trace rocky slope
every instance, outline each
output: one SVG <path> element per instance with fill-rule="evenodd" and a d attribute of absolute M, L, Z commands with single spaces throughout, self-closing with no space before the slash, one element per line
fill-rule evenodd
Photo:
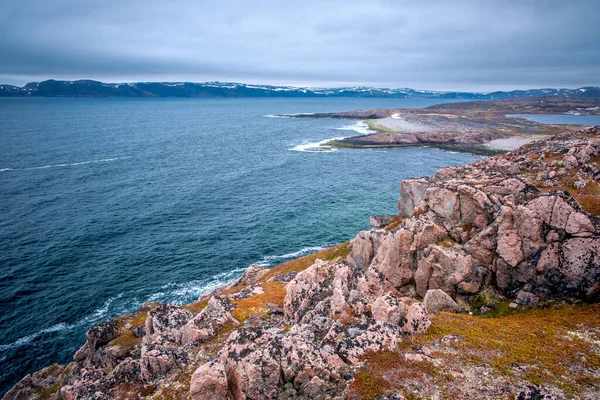
<path fill-rule="evenodd" d="M 439 170 L 433 177 L 405 180 L 401 184 L 398 216 L 372 217 L 373 229 L 361 232 L 349 242 L 268 270 L 252 265 L 238 281 L 207 295 L 192 305 L 150 304 L 135 312 L 90 328 L 85 343 L 68 366 L 51 366 L 22 379 L 3 399 L 199 399 L 454 398 L 596 398 L 600 385 L 600 306 L 572 306 L 560 302 L 596 301 L 600 293 L 600 138 L 598 127 L 554 136 L 546 140 L 534 142 L 512 152 L 464 166 Z M 517 315 L 483 319 L 503 313 Z"/>

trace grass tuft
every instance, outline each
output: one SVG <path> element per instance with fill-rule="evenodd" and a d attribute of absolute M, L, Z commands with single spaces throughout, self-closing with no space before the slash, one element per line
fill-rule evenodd
<path fill-rule="evenodd" d="M 594 347 L 600 337 L 600 304 L 584 306 L 565 306 L 533 310 L 514 315 L 495 318 L 480 318 L 464 314 L 442 313 L 432 317 L 432 326 L 424 336 L 410 338 L 412 345 L 429 345 L 434 341 L 451 334 L 460 336 L 464 340 L 457 344 L 462 361 L 488 364 L 494 368 L 497 374 L 510 377 L 515 376 L 515 366 L 522 365 L 526 366 L 527 374 L 521 378 L 536 384 L 552 384 L 557 386 L 569 396 L 575 396 L 582 389 L 581 384 L 600 388 L 600 379 L 592 372 L 600 370 L 600 355 Z M 585 327 L 588 336 L 583 338 L 572 332 L 581 332 Z"/>

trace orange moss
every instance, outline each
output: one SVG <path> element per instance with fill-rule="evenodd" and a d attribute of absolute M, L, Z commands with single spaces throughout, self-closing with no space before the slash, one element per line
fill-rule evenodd
<path fill-rule="evenodd" d="M 600 380 L 588 371 L 597 371 L 600 367 L 600 355 L 594 350 L 594 341 L 600 340 L 600 305 L 596 304 L 583 307 L 569 306 L 536 310 L 514 315 L 496 318 L 479 318 L 464 314 L 440 313 L 432 318 L 432 325 L 426 335 L 411 337 L 407 345 L 426 345 L 449 334 L 459 335 L 464 341 L 457 344 L 461 361 L 490 364 L 500 375 L 513 376 L 514 365 L 526 365 L 528 373 L 523 378 L 533 383 L 553 383 L 570 395 L 576 394 L 581 389 L 580 385 L 600 386 Z M 592 328 L 587 339 L 572 333 L 580 330 L 584 327 Z"/>
<path fill-rule="evenodd" d="M 128 331 L 114 339 L 108 344 L 108 348 L 112 349 L 113 354 L 116 354 L 120 356 L 124 356 L 128 354 L 140 343 L 141 343 L 141 339 L 134 335 L 132 331 Z"/>
<path fill-rule="evenodd" d="M 600 196 L 596 195 L 582 194 L 574 196 L 576 200 L 583 210 L 595 215 L 600 216 Z"/>
<path fill-rule="evenodd" d="M 408 219 L 408 217 L 401 216 L 397 216 L 392 219 L 392 222 L 383 228 L 387 231 L 391 231 L 394 230 L 399 227 L 402 223 Z"/>
<path fill-rule="evenodd" d="M 197 313 L 201 311 L 207 306 L 209 300 L 208 298 L 206 299 L 189 304 L 183 306 L 183 308 L 184 308 L 195 313 Z"/>
<path fill-rule="evenodd" d="M 544 153 L 544 158 L 543 160 L 547 163 L 558 160 L 562 160 L 564 158 L 565 154 L 559 153 Z"/>
<path fill-rule="evenodd" d="M 422 210 L 424 209 L 421 209 L 417 210 L 413 210 L 412 215 L 414 217 L 419 217 L 419 216 L 424 214 L 428 211 Z"/>
<path fill-rule="evenodd" d="M 222 346 L 228 338 L 230 333 L 236 330 L 237 326 L 230 323 L 221 328 L 215 335 L 214 337 L 207 341 L 202 343 L 200 347 L 204 349 L 208 353 L 215 353 L 220 350 Z"/>
<path fill-rule="evenodd" d="M 363 400 L 377 398 L 395 388 L 394 392 L 402 391 L 406 398 L 415 398 L 413 394 L 408 390 L 411 386 L 421 386 L 425 380 L 436 382 L 441 385 L 451 379 L 448 375 L 442 373 L 431 363 L 427 361 L 410 361 L 405 358 L 404 354 L 389 351 L 375 352 L 366 354 L 362 359 L 364 363 L 363 368 L 356 374 L 355 378 L 349 387 Z"/>
<path fill-rule="evenodd" d="M 309 255 L 284 263 L 269 270 L 261 279 L 263 281 L 267 281 L 273 277 L 291 272 L 300 272 L 312 265 L 316 259 L 329 260 L 333 260 L 337 258 L 344 258 L 350 253 L 349 242 L 346 242 L 339 245 L 331 247 Z"/>
<path fill-rule="evenodd" d="M 450 247 L 454 247 L 457 243 L 455 240 L 450 237 L 448 237 L 444 239 L 437 243 L 437 245 L 448 248 Z"/>
<path fill-rule="evenodd" d="M 350 385 L 350 388 L 358 395 L 361 400 L 369 400 L 381 397 L 389 388 L 389 383 L 383 378 L 366 370 L 361 370 L 355 375 L 354 379 Z"/>
<path fill-rule="evenodd" d="M 137 400 L 140 398 L 145 398 L 150 395 L 154 392 L 156 388 L 151 385 L 146 386 L 142 386 L 138 384 L 128 382 L 124 382 L 111 390 L 110 392 L 111 398 L 119 399 L 124 400 Z"/>
<path fill-rule="evenodd" d="M 144 325 L 148 315 L 148 311 L 144 311 L 146 312 L 142 312 L 135 314 L 135 315 L 132 319 L 128 321 L 128 325 L 132 328 L 134 328 L 139 327 Z"/>
<path fill-rule="evenodd" d="M 233 300 L 232 304 L 237 308 L 231 312 L 232 316 L 242 323 L 252 316 L 266 316 L 269 303 L 282 308 L 286 292 L 285 284 L 274 281 L 262 282 L 262 286 L 264 293 L 255 295 L 241 300 Z"/>

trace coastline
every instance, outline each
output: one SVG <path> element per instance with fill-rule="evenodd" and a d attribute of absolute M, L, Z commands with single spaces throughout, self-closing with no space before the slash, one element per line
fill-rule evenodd
<path fill-rule="evenodd" d="M 215 399 L 236 398 L 296 398 L 300 393 L 311 398 L 368 398 L 393 393 L 404 396 L 467 392 L 468 396 L 503 395 L 594 396 L 600 384 L 596 373 L 600 363 L 593 346 L 600 331 L 600 308 L 596 305 L 577 305 L 579 300 L 597 301 L 600 269 L 596 254 L 600 249 L 600 194 L 598 190 L 600 143 L 598 128 L 566 133 L 522 146 L 515 151 L 460 167 L 444 168 L 431 177 L 402 181 L 398 215 L 376 221 L 374 229 L 360 232 L 352 241 L 267 269 L 253 265 L 235 282 L 199 297 L 197 302 L 183 306 L 149 303 L 138 310 L 89 329 L 85 343 L 68 366 L 51 366 L 24 378 L 4 398 L 100 399 L 118 397 Z M 544 330 L 544 336 L 528 335 L 532 325 Z M 556 375 L 572 374 L 564 381 L 554 381 Z M 514 241 L 520 242 L 521 253 L 514 248 Z M 557 269 L 552 269 L 552 257 L 556 257 Z M 538 345 L 535 354 L 526 349 Z M 556 367 L 557 359 L 567 364 Z"/>
<path fill-rule="evenodd" d="M 448 150 L 484 155 L 494 155 L 514 149 L 529 142 L 545 138 L 565 131 L 581 129 L 582 125 L 566 125 L 546 124 L 520 118 L 507 116 L 511 114 L 574 114 L 574 110 L 589 109 L 590 115 L 596 115 L 599 99 L 589 99 L 565 100 L 550 98 L 491 101 L 483 102 L 479 101 L 455 103 L 445 103 L 418 109 L 360 110 L 351 112 L 300 114 L 286 116 L 294 118 L 315 118 L 356 119 L 367 125 L 371 133 L 323 142 L 319 145 L 331 148 L 382 148 L 428 146 Z"/>

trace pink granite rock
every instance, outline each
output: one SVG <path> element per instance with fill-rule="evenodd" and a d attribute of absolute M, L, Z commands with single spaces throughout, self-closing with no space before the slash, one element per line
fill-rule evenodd
<path fill-rule="evenodd" d="M 238 325 L 240 323 L 233 318 L 230 312 L 233 308 L 227 299 L 219 296 L 212 296 L 206 307 L 181 328 L 181 341 L 184 345 L 201 342 L 211 338 L 222 328 L 228 324 Z"/>
<path fill-rule="evenodd" d="M 192 400 L 228 400 L 228 383 L 224 365 L 218 360 L 214 360 L 199 367 L 193 374 L 191 378 L 190 393 Z"/>

